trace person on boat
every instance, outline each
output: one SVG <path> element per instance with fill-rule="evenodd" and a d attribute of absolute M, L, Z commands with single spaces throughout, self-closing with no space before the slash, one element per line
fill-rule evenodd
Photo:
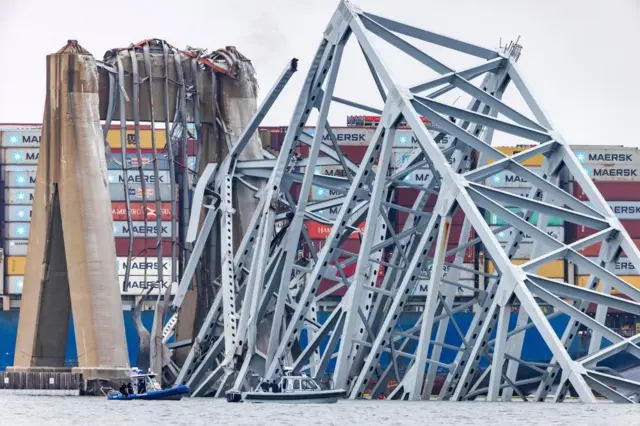
<path fill-rule="evenodd" d="M 146 393 L 146 384 L 144 378 L 140 378 L 138 382 L 138 392 L 139 394 L 143 394 Z"/>
<path fill-rule="evenodd" d="M 277 383 L 276 384 L 276 380 L 273 380 L 271 383 L 271 391 L 274 393 L 279 393 L 280 391 L 280 389 Z"/>
<path fill-rule="evenodd" d="M 132 383 L 130 382 L 128 382 L 126 386 L 126 392 L 127 392 L 125 396 L 131 395 L 133 394 L 133 390 Z"/>
<path fill-rule="evenodd" d="M 127 387 L 125 383 L 122 383 L 119 389 L 120 393 L 124 396 L 128 396 Z"/>
<path fill-rule="evenodd" d="M 269 392 L 270 386 L 269 381 L 262 381 L 260 385 L 261 388 L 263 392 Z"/>

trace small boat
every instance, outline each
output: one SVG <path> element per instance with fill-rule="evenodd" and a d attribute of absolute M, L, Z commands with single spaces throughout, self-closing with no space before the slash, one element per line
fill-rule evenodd
<path fill-rule="evenodd" d="M 140 369 L 134 368 L 131 373 L 129 386 L 123 385 L 119 391 L 112 390 L 107 394 L 108 400 L 179 400 L 190 394 L 190 390 L 188 386 L 184 385 L 180 385 L 165 389 L 162 389 L 160 385 L 156 380 L 156 374 L 149 372 L 145 374 Z"/>
<path fill-rule="evenodd" d="M 231 390 L 226 393 L 227 401 L 232 402 L 273 403 L 290 403 L 294 404 L 311 403 L 335 403 L 346 396 L 346 391 L 342 389 L 322 390 L 320 386 L 311 378 L 304 374 L 300 375 L 293 375 L 289 373 L 282 377 L 278 383 L 275 379 L 272 383 L 261 382 L 253 392 L 240 392 Z"/>

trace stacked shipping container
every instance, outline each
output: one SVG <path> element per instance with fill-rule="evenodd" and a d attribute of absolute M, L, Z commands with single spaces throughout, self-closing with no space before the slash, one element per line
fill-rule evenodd
<path fill-rule="evenodd" d="M 636 244 L 640 241 L 640 149 L 618 146 L 605 147 L 597 146 L 574 146 L 573 149 L 579 161 L 593 180 L 604 198 Z M 635 287 L 640 289 L 640 274 L 631 262 L 627 261 L 624 253 L 615 266 L 615 274 Z M 577 240 L 593 234 L 595 230 L 581 226 L 574 226 L 570 231 Z M 600 248 L 600 244 L 596 244 L 582 250 L 582 254 L 597 262 Z M 573 186 L 575 197 L 588 203 L 588 198 L 576 182 Z M 577 284 L 584 286 L 588 279 L 588 275 L 583 273 L 576 266 Z M 618 293 L 614 288 L 613 293 Z"/>
<path fill-rule="evenodd" d="M 149 127 L 140 126 L 139 137 L 143 167 L 143 176 L 139 174 L 134 127 L 129 125 L 124 135 L 126 150 L 122 150 L 120 127 L 113 126 L 106 137 L 114 159 L 107 164 L 109 187 L 111 197 L 115 244 L 118 261 L 119 281 L 122 295 L 139 295 L 150 286 L 155 287 L 151 294 L 158 294 L 158 264 L 156 235 L 160 232 L 163 238 L 162 246 L 163 260 L 163 288 L 169 284 L 171 275 L 171 218 L 179 212 L 171 212 L 171 191 L 168 156 L 165 151 L 166 138 L 164 129 L 155 130 L 154 138 L 158 152 L 159 184 L 159 194 L 155 193 L 155 175 L 153 170 L 152 133 Z M 3 244 L 7 265 L 5 285 L 5 292 L 12 295 L 21 295 L 26 256 L 28 249 L 29 228 L 35 183 L 41 131 L 39 126 L 24 127 L 2 128 L 0 158 L 4 199 L 2 210 L 4 215 L 3 228 Z M 128 171 L 128 191 L 132 226 L 128 225 L 125 198 L 124 174 L 120 164 L 123 159 Z M 195 140 L 189 140 L 187 146 L 189 168 L 194 168 L 197 145 Z M 125 282 L 126 261 L 130 251 L 132 256 L 129 280 Z M 162 215 L 162 229 L 157 229 L 156 222 L 157 213 Z M 145 183 L 147 206 L 143 204 L 142 179 Z M 161 213 L 157 212 L 155 199 L 162 200 Z M 129 235 L 133 235 L 133 245 L 129 247 Z"/>

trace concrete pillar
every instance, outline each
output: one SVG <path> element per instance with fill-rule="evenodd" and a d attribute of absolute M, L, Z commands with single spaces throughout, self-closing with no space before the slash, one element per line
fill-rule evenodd
<path fill-rule="evenodd" d="M 85 380 L 122 378 L 128 374 L 129 366 L 120 295 L 118 284 L 105 150 L 98 108 L 98 75 L 94 58 L 73 40 L 59 51 L 47 57 L 47 92 L 25 277 L 17 340 L 14 370 L 31 370 L 37 367 L 49 368 L 63 367 L 69 315 L 73 311 L 79 365 L 75 372 L 84 374 Z"/>

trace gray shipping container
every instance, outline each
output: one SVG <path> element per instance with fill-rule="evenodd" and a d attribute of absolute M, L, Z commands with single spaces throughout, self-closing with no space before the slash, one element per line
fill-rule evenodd
<path fill-rule="evenodd" d="M 7 239 L 28 239 L 30 231 L 30 222 L 4 222 L 4 237 Z"/>
<path fill-rule="evenodd" d="M 5 256 L 26 256 L 28 247 L 28 240 L 5 240 Z"/>
<path fill-rule="evenodd" d="M 12 205 L 5 205 L 5 221 L 10 222 L 19 222 L 30 221 L 32 213 L 32 206 Z"/>
<path fill-rule="evenodd" d="M 8 276 L 6 280 L 6 293 L 13 295 L 21 295 L 22 293 L 24 278 L 24 276 Z"/>
<path fill-rule="evenodd" d="M 14 188 L 35 188 L 36 177 L 37 171 L 8 171 L 4 173 L 4 183 L 5 187 Z"/>
<path fill-rule="evenodd" d="M 168 154 L 164 153 L 158 152 L 157 157 L 158 166 L 159 170 L 169 170 Z M 153 153 L 144 153 L 141 154 L 144 170 L 154 170 L 153 159 Z M 138 159 L 136 153 L 127 153 L 125 167 L 129 169 L 138 167 Z M 113 160 L 108 162 L 108 170 L 121 170 L 122 166 L 115 161 Z M 122 153 L 112 153 L 113 158 L 119 162 L 122 162 Z"/>
<path fill-rule="evenodd" d="M 9 172 L 33 172 L 37 171 L 37 165 L 18 165 L 12 164 L 14 165 L 4 165 L 2 166 L 2 170 L 4 173 Z"/>
<path fill-rule="evenodd" d="M 115 237 L 128 237 L 131 231 L 127 222 L 125 221 L 114 221 L 113 224 Z M 133 228 L 133 233 L 134 237 L 144 237 L 145 222 L 132 222 Z M 155 237 L 157 233 L 156 221 L 147 221 L 147 237 Z M 162 227 L 161 232 L 163 237 L 171 237 L 171 222 L 162 222 Z"/>
<path fill-rule="evenodd" d="M 0 144 L 2 147 L 15 148 L 19 147 L 36 148 L 40 146 L 41 131 L 41 127 L 31 127 L 27 128 L 23 127 L 24 128 L 17 128 L 14 130 L 8 130 L 0 132 Z"/>
<path fill-rule="evenodd" d="M 119 184 L 124 182 L 124 173 L 120 170 L 108 170 L 108 179 L 111 184 Z M 135 170 L 129 170 L 127 174 L 127 181 L 130 183 L 140 183 L 141 179 L 139 171 L 134 169 Z M 144 181 L 151 184 L 155 183 L 155 172 L 152 170 L 143 170 Z M 169 171 L 159 171 L 158 176 L 158 181 L 163 184 L 170 184 L 170 175 Z"/>
<path fill-rule="evenodd" d="M 39 148 L 2 148 L 0 151 L 0 162 L 3 164 L 15 164 L 19 165 L 26 164 L 37 164 L 39 156 Z"/>
<path fill-rule="evenodd" d="M 580 163 L 587 165 L 610 165 L 617 164 L 622 166 L 631 164 L 640 165 L 640 149 L 633 147 L 611 146 L 589 145 L 572 145 L 571 148 Z"/>
<path fill-rule="evenodd" d="M 34 189 L 30 188 L 23 189 L 13 188 L 5 188 L 5 204 L 12 205 L 32 205 L 34 197 Z"/>
<path fill-rule="evenodd" d="M 124 184 L 121 183 L 117 184 L 109 184 L 110 196 L 112 201 L 125 201 L 125 189 Z M 128 186 L 130 201 L 142 201 L 143 199 L 142 185 L 138 183 L 130 183 Z M 160 201 L 171 201 L 171 184 L 160 184 Z M 146 200 L 149 202 L 154 201 L 157 199 L 155 191 L 155 184 L 145 184 L 146 194 Z"/>

